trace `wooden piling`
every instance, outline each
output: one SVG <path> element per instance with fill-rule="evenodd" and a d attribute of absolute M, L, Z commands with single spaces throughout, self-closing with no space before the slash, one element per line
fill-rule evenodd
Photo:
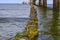
<path fill-rule="evenodd" d="M 39 6 L 41 6 L 41 0 L 39 0 Z"/>
<path fill-rule="evenodd" d="M 33 4 L 35 5 L 36 0 L 33 0 Z"/>
<path fill-rule="evenodd" d="M 43 0 L 43 6 L 46 7 L 47 7 L 47 0 Z"/>
<path fill-rule="evenodd" d="M 32 0 L 30 0 L 30 6 L 32 4 Z"/>
<path fill-rule="evenodd" d="M 60 0 L 59 1 L 59 9 L 60 7 Z"/>
<path fill-rule="evenodd" d="M 59 7 L 59 0 L 53 0 L 53 9 L 58 9 Z"/>
<path fill-rule="evenodd" d="M 33 7 L 34 6 L 33 1 L 34 0 L 30 0 L 30 6 Z"/>

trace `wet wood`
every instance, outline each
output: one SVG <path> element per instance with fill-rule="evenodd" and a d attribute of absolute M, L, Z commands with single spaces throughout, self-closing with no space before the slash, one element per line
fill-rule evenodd
<path fill-rule="evenodd" d="M 43 5 L 41 4 L 41 0 L 39 0 L 39 6 Z"/>
<path fill-rule="evenodd" d="M 30 15 L 30 21 L 28 21 L 26 26 L 26 30 L 28 34 L 29 40 L 37 40 L 38 32 L 38 21 L 37 16 L 37 12 L 35 8 L 31 6 Z"/>
<path fill-rule="evenodd" d="M 33 4 L 35 5 L 36 0 L 33 0 Z"/>
<path fill-rule="evenodd" d="M 43 0 L 43 6 L 47 7 L 47 0 Z"/>
<path fill-rule="evenodd" d="M 58 9 L 59 7 L 59 0 L 53 0 L 53 7 L 54 9 Z"/>
<path fill-rule="evenodd" d="M 60 0 L 59 1 L 59 9 L 60 7 Z"/>
<path fill-rule="evenodd" d="M 34 6 L 34 5 L 31 4 L 30 15 L 30 20 L 27 22 L 26 27 L 26 31 L 21 33 L 17 33 L 14 39 L 15 40 L 22 40 L 20 39 L 29 40 L 37 40 L 38 32 L 38 21 L 37 16 L 37 12 Z"/>
<path fill-rule="evenodd" d="M 30 5 L 33 4 L 33 0 L 30 0 Z"/>

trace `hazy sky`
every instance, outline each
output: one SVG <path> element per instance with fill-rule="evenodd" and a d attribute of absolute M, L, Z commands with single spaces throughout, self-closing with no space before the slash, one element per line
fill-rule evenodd
<path fill-rule="evenodd" d="M 30 0 L 0 0 L 0 3 L 22 3 L 24 1 L 28 2 Z M 48 4 L 52 4 L 52 0 L 47 0 L 48 2 Z"/>

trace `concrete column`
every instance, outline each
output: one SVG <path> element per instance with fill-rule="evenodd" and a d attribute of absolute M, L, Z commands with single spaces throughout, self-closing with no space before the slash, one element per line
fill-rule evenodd
<path fill-rule="evenodd" d="M 53 7 L 54 9 L 58 9 L 59 7 L 59 0 L 53 0 Z"/>
<path fill-rule="evenodd" d="M 47 0 L 43 0 L 43 6 L 47 7 Z"/>
<path fill-rule="evenodd" d="M 39 0 L 39 6 L 43 5 L 41 4 L 41 0 Z"/>

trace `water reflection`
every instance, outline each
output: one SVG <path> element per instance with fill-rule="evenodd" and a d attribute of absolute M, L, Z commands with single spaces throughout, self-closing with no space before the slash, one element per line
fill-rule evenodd
<path fill-rule="evenodd" d="M 26 24 L 26 31 L 22 33 L 17 34 L 18 36 L 16 36 L 18 39 L 24 38 L 25 39 L 27 38 L 27 40 L 36 40 L 37 36 L 38 36 L 38 40 L 60 40 L 60 35 L 59 34 L 60 34 L 60 21 L 59 18 L 60 18 L 59 14 L 60 15 L 58 10 L 53 9 L 53 10 L 50 10 L 45 7 L 37 7 L 37 11 L 36 10 L 34 7 L 31 7 L 31 9 L 30 9 L 30 20 L 27 22 L 27 24 Z M 39 34 L 38 34 L 38 31 L 39 31 Z M 20 38 L 20 36 L 23 36 Z M 20 34 L 22 34 L 22 35 L 20 35 Z M 23 35 L 26 35 L 26 36 Z M 39 11 L 37 12 L 37 11 Z M 27 37 L 25 38 L 25 37 Z M 39 30 L 38 29 L 39 29 Z M 19 35 L 20 35 L 20 36 Z"/>
<path fill-rule="evenodd" d="M 46 18 L 47 16 L 46 17 L 47 12 L 47 8 L 46 7 L 42 7 L 42 12 L 43 16 L 41 17 Z"/>
<path fill-rule="evenodd" d="M 60 35 L 59 34 L 58 25 L 59 21 L 58 23 L 59 17 L 59 11 L 58 10 L 54 10 L 53 8 L 53 14 L 52 23 L 50 31 L 52 36 L 53 36 L 54 40 L 59 40 Z"/>
<path fill-rule="evenodd" d="M 60 19 L 59 21 L 60 15 L 59 17 L 60 13 L 59 15 L 59 10 L 54 10 L 56 9 L 50 10 L 45 7 L 39 7 L 37 8 L 38 12 L 38 16 L 39 26 L 38 26 L 40 30 L 39 31 L 41 32 L 38 32 L 43 34 L 39 34 L 40 36 L 39 37 L 43 40 L 60 40 L 60 30 L 59 32 L 60 28 Z M 42 36 L 41 37 L 41 35 L 42 35 Z"/>
<path fill-rule="evenodd" d="M 51 18 L 49 18 L 49 15 L 51 15 L 51 14 L 48 14 L 49 12 L 53 12 L 48 10 L 46 7 L 40 7 L 37 9 L 38 10 L 38 13 L 37 14 L 38 14 L 38 22 L 39 24 L 38 24 L 38 27 L 39 27 L 39 37 L 38 40 L 41 39 L 41 40 L 52 40 L 52 38 L 51 35 L 50 35 L 49 30 L 50 30 L 50 25 L 49 25 L 51 21 Z M 48 11 L 49 11 L 49 12 Z"/>

